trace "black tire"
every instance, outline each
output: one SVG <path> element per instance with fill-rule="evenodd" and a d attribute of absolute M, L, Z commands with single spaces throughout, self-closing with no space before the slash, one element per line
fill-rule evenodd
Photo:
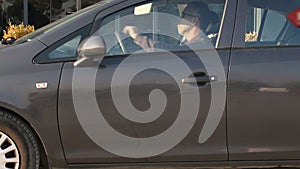
<path fill-rule="evenodd" d="M 4 157 L 2 153 L 2 165 L 7 165 L 7 167 L 13 169 L 17 168 L 22 169 L 39 169 L 40 157 L 38 146 L 35 136 L 28 125 L 25 123 L 18 117 L 6 111 L 0 110 L 0 139 L 5 137 L 7 141 L 2 143 L 0 141 L 0 148 L 5 149 L 5 147 L 9 147 L 10 145 L 14 145 L 18 149 L 5 154 Z M 13 158 L 18 159 L 19 163 L 15 162 L 12 163 L 4 162 L 3 158 Z M 0 161 L 1 159 L 1 152 L 0 154 Z M 15 166 L 19 165 L 19 167 Z M 1 166 L 1 160 L 0 163 Z"/>

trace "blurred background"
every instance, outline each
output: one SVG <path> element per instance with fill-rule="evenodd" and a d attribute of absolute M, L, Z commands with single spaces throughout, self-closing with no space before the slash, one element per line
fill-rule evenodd
<path fill-rule="evenodd" d="M 0 0 L 0 40 L 3 35 L 3 29 L 6 29 L 9 21 L 15 24 L 19 24 L 23 22 L 26 25 L 34 25 L 36 30 L 37 29 L 54 21 L 67 15 L 77 11 L 88 6 L 96 3 L 103 0 Z"/>

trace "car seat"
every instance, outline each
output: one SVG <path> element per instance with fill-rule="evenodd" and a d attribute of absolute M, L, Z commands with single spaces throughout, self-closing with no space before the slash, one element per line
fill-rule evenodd
<path fill-rule="evenodd" d="M 209 23 L 205 31 L 205 33 L 208 37 L 211 40 L 212 44 L 216 44 L 216 42 L 219 30 L 220 25 L 220 21 L 218 16 L 214 11 L 210 11 L 209 22 Z"/>

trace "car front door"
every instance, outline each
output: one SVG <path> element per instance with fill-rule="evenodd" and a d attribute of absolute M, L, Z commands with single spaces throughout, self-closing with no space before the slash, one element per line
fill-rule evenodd
<path fill-rule="evenodd" d="M 228 161 L 226 141 L 226 123 L 225 119 L 226 83 L 230 51 L 231 39 L 233 32 L 233 19 L 235 15 L 236 1 L 224 1 L 206 2 L 210 11 L 218 18 L 217 22 L 209 22 L 211 29 L 202 32 L 205 37 L 205 43 L 201 46 L 188 46 L 184 49 L 178 45 L 181 39 L 177 32 L 177 22 L 180 18 L 182 11 L 189 2 L 178 2 L 159 0 L 158 1 L 128 2 L 119 4 L 100 13 L 95 22 L 93 37 L 98 36 L 103 38 L 107 47 L 107 55 L 89 66 L 74 67 L 74 62 L 65 63 L 61 78 L 59 99 L 60 129 L 67 162 L 74 165 L 81 164 L 97 164 L 141 162 L 189 162 L 212 161 Z M 123 34 L 123 27 L 135 25 L 139 31 L 140 36 L 149 40 L 148 45 L 154 41 L 173 48 L 152 48 L 148 50 L 141 47 L 131 38 Z"/>
<path fill-rule="evenodd" d="M 266 0 L 248 0 L 239 2 L 232 54 L 231 59 L 231 65 L 229 74 L 228 99 L 228 134 L 229 160 L 291 160 L 300 158 L 300 139 L 299 135 L 300 127 L 299 122 L 300 116 L 299 112 L 300 108 L 299 100 L 300 98 L 299 87 L 300 79 L 299 74 L 300 68 L 299 47 L 300 43 L 299 39 L 300 31 L 286 16 L 300 7 L 299 1 L 292 0 L 287 3 L 283 0 L 274 1 Z"/>

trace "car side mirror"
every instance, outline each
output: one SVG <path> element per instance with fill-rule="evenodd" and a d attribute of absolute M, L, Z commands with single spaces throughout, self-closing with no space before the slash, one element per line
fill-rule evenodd
<path fill-rule="evenodd" d="M 92 36 L 82 41 L 78 47 L 78 50 L 77 48 L 79 58 L 78 59 L 73 65 L 76 67 L 85 67 L 90 66 L 96 64 L 98 64 L 97 60 L 98 61 L 103 58 L 106 52 L 106 45 L 102 37 L 100 36 Z"/>

